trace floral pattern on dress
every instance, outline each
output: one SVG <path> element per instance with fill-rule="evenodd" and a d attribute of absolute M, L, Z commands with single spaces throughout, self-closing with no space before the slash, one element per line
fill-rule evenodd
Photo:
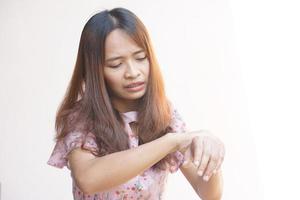
<path fill-rule="evenodd" d="M 146 170 L 141 174 L 135 177 L 123 184 L 106 191 L 96 193 L 92 195 L 84 194 L 76 184 L 73 179 L 72 191 L 74 200 L 159 200 L 163 199 L 163 195 L 169 172 L 173 173 L 176 172 L 184 160 L 183 155 L 178 151 L 177 151 L 166 156 L 165 159 L 169 162 L 166 162 L 166 166 L 159 170 L 153 167 L 153 166 Z M 92 152 L 96 152 L 98 148 L 95 141 L 95 136 L 91 133 L 84 135 L 80 132 L 71 132 L 62 140 L 57 142 L 47 163 L 52 166 L 59 168 L 63 168 L 65 166 L 70 170 L 68 163 L 67 156 L 74 148 L 83 147 Z M 137 120 L 137 111 L 129 111 L 131 112 L 121 113 L 121 116 L 126 125 L 125 126 L 126 133 L 129 135 L 130 144 L 130 148 L 134 148 L 138 146 L 138 138 L 135 137 L 129 125 L 130 122 Z M 175 109 L 172 109 L 172 117 L 171 128 L 173 132 L 186 132 L 186 127 L 181 117 Z"/>

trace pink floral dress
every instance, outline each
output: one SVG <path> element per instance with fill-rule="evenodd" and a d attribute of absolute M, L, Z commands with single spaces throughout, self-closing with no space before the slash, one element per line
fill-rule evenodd
<path fill-rule="evenodd" d="M 79 189 L 72 176 L 73 183 L 72 188 L 74 200 L 159 200 L 163 199 L 164 190 L 166 185 L 169 172 L 173 173 L 176 172 L 183 162 L 185 157 L 178 151 L 177 151 L 168 155 L 168 162 L 165 170 L 157 169 L 151 167 L 122 185 L 117 186 L 109 190 L 96 193 L 91 195 L 85 194 Z M 63 140 L 57 142 L 47 164 L 58 168 L 62 168 L 65 166 L 70 170 L 67 155 L 74 149 L 79 147 L 83 144 L 85 148 L 91 151 L 97 151 L 97 146 L 95 140 L 94 135 L 90 133 L 85 136 L 79 132 L 70 132 Z M 125 128 L 130 140 L 130 148 L 134 148 L 138 146 L 138 138 L 133 133 L 129 125 L 130 122 L 137 120 L 137 111 L 129 111 L 131 112 L 121 113 L 121 117 L 125 123 Z M 173 110 L 171 127 L 173 132 L 185 132 L 187 128 L 176 110 Z"/>

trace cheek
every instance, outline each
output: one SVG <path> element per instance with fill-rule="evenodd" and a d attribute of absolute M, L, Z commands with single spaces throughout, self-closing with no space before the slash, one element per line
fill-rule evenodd
<path fill-rule="evenodd" d="M 105 75 L 104 76 L 107 86 L 112 89 L 115 88 L 120 87 L 121 85 L 121 78 L 116 74 L 107 72 L 103 74 Z"/>
<path fill-rule="evenodd" d="M 143 70 L 142 70 L 144 75 L 145 75 L 147 79 L 149 76 L 150 70 L 150 66 L 148 62 L 143 68 Z"/>

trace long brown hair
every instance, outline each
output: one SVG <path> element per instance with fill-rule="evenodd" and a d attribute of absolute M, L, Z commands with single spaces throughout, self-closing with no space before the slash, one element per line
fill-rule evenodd
<path fill-rule="evenodd" d="M 140 47 L 144 49 L 149 60 L 150 66 L 150 71 L 147 89 L 145 94 L 140 100 L 138 111 L 138 116 L 137 131 L 140 144 L 146 143 L 158 138 L 165 134 L 170 129 L 171 115 L 170 106 L 165 94 L 164 86 L 162 76 L 153 49 L 148 32 L 143 24 L 134 13 L 124 8 L 115 8 L 111 10 L 105 10 L 94 15 L 88 20 L 83 29 L 80 40 L 77 58 L 72 77 L 63 100 L 59 107 L 56 117 L 55 127 L 57 134 L 55 140 L 63 139 L 70 131 L 81 131 L 86 134 L 90 132 L 94 134 L 100 151 L 95 155 L 100 156 L 109 153 L 125 150 L 129 148 L 128 136 L 125 132 L 120 115 L 112 106 L 104 78 L 103 71 L 105 56 L 105 40 L 110 32 L 118 28 L 124 30 Z"/>

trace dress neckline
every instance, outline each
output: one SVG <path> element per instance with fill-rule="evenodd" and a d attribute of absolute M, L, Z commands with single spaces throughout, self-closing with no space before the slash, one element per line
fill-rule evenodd
<path fill-rule="evenodd" d="M 125 123 L 129 123 L 128 124 L 132 122 L 136 122 L 137 120 L 137 116 L 138 112 L 136 111 L 129 111 L 125 112 L 120 112 L 120 114 Z"/>

